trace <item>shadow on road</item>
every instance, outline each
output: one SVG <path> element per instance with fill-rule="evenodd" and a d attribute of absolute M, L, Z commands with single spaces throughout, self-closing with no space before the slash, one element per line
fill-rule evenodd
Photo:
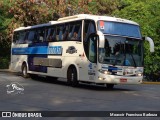
<path fill-rule="evenodd" d="M 135 91 L 135 90 L 128 88 L 123 88 L 126 86 L 120 85 L 122 86 L 116 85 L 115 85 L 113 89 L 107 89 L 107 87 L 103 85 L 99 85 L 91 84 L 81 83 L 80 81 L 80 83 L 77 87 L 73 87 L 73 88 L 78 89 L 85 89 L 89 90 L 102 91 Z M 31 79 L 38 82 L 41 82 L 53 84 L 67 86 L 72 87 L 68 85 L 66 81 L 63 81 L 60 79 L 61 80 L 57 79 L 59 80 L 54 80 L 48 79 L 45 77 L 41 77 L 37 76 Z"/>

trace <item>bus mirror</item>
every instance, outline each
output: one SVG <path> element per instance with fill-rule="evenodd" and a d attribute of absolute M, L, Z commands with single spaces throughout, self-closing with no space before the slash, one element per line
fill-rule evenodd
<path fill-rule="evenodd" d="M 103 33 L 100 31 L 97 32 L 97 33 L 99 37 L 99 48 L 104 48 L 105 43 L 105 39 Z"/>
<path fill-rule="evenodd" d="M 154 44 L 153 40 L 149 37 L 145 37 L 145 40 L 149 42 L 150 46 L 150 52 L 154 52 Z"/>

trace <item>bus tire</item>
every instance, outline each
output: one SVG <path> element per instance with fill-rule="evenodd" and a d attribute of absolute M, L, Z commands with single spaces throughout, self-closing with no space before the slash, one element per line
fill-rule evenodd
<path fill-rule="evenodd" d="M 107 89 L 111 89 L 110 90 L 114 88 L 114 84 L 106 84 Z"/>
<path fill-rule="evenodd" d="M 26 63 L 23 63 L 22 66 L 22 77 L 27 78 L 29 78 L 29 73 L 28 75 L 27 67 Z"/>
<path fill-rule="evenodd" d="M 71 66 L 71 68 L 70 66 L 67 72 L 67 81 L 68 85 L 72 86 L 73 87 L 79 86 L 78 85 L 79 83 L 77 79 L 77 71 L 75 67 Z"/>

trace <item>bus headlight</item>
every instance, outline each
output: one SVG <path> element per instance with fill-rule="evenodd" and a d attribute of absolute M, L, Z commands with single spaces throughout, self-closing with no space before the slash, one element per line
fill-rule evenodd
<path fill-rule="evenodd" d="M 142 73 L 138 73 L 137 76 L 142 76 Z"/>
<path fill-rule="evenodd" d="M 103 74 L 110 75 L 112 73 L 110 72 L 109 71 L 100 69 L 99 72 Z"/>
<path fill-rule="evenodd" d="M 100 76 L 98 76 L 98 79 L 100 80 L 104 80 L 106 79 Z"/>
<path fill-rule="evenodd" d="M 143 73 L 139 71 L 135 73 L 137 74 L 135 75 L 139 76 L 143 76 Z"/>

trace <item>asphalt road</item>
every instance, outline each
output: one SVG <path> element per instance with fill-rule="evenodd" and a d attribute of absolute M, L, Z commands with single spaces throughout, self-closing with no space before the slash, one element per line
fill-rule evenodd
<path fill-rule="evenodd" d="M 58 79 L 61 81 L 56 82 L 49 80 L 44 79 L 46 78 L 29 79 L 31 78 L 25 79 L 20 76 L 10 73 L 0 72 L 0 111 L 160 111 L 160 85 L 150 85 L 146 84 L 136 85 L 116 85 L 113 90 L 108 90 L 102 86 L 98 86 L 81 84 L 79 87 L 75 88 L 68 86 L 64 80 L 66 79 Z M 25 89 L 19 93 L 7 93 L 7 91 L 13 91 L 9 89 L 9 85 L 12 83 L 17 83 L 19 87 Z M 89 118 L 84 118 L 67 118 L 65 119 L 71 120 L 84 119 L 88 120 Z M 90 118 L 90 119 L 94 120 L 98 120 L 102 119 L 106 120 L 108 118 L 102 117 L 104 118 L 100 118 Z M 149 117 L 144 119 L 148 119 L 160 119 L 160 118 L 153 118 Z M 64 118 L 54 118 L 58 120 Z M 109 118 L 112 120 L 118 118 Z M 129 118 L 122 118 L 127 120 Z M 133 117 L 129 119 L 134 119 Z"/>

